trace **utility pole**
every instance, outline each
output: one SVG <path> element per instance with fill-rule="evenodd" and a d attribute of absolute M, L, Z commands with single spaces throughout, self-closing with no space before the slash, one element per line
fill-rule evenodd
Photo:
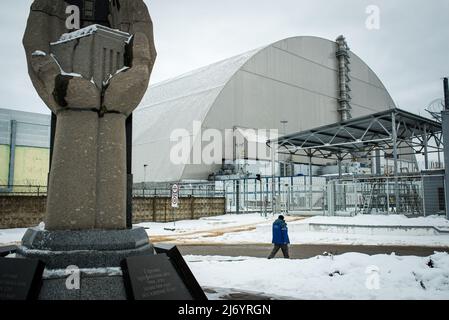
<path fill-rule="evenodd" d="M 282 131 L 283 136 L 286 136 L 287 135 L 287 131 L 286 127 L 288 123 L 288 121 L 286 120 L 282 120 L 281 123 L 283 127 L 283 133 Z M 282 166 L 283 168 L 283 174 L 284 172 L 283 176 L 285 177 L 287 176 L 286 171 L 287 173 L 287 164 L 285 161 Z M 280 176 L 282 176 L 281 174 Z"/>
<path fill-rule="evenodd" d="M 145 197 L 146 183 L 146 170 L 148 166 L 146 163 L 144 166 L 144 175 L 143 190 L 143 197 Z"/>
<path fill-rule="evenodd" d="M 443 140 L 446 145 L 449 141 L 449 84 L 447 76 L 444 80 L 444 97 L 445 107 L 442 113 L 442 118 Z M 449 148 L 445 147 L 444 150 L 445 175 L 445 200 L 446 216 L 449 220 Z"/>
<path fill-rule="evenodd" d="M 276 184 L 275 180 L 276 170 L 276 164 L 275 160 L 276 146 L 274 142 L 273 142 L 271 146 L 271 154 L 272 176 L 271 174 L 272 182 L 272 192 L 271 196 L 272 204 L 272 210 L 273 216 L 276 212 L 276 195 L 275 197 L 276 191 Z"/>

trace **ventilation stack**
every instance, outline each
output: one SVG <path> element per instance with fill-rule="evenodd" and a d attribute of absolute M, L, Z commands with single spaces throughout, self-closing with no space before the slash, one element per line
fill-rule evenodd
<path fill-rule="evenodd" d="M 444 80 L 444 100 L 445 110 L 449 110 L 449 81 L 447 77 L 445 77 Z"/>
<path fill-rule="evenodd" d="M 336 39 L 337 45 L 337 50 L 336 55 L 338 60 L 339 82 L 339 92 L 340 90 L 339 103 L 340 107 L 338 111 L 340 112 L 341 116 L 341 121 L 346 121 L 352 119 L 351 111 L 351 107 L 350 103 L 351 99 L 350 92 L 351 90 L 349 85 L 351 80 L 349 76 L 351 70 L 349 66 L 350 65 L 349 48 L 347 43 L 345 37 L 341 35 Z"/>

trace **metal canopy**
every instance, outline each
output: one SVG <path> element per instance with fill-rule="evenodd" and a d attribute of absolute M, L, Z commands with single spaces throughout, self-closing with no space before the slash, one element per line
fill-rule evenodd
<path fill-rule="evenodd" d="M 268 142 L 269 146 L 277 145 L 280 153 L 285 153 L 297 155 L 305 155 L 309 157 L 342 160 L 355 157 L 360 158 L 368 157 L 375 149 L 393 150 L 391 156 L 401 150 L 400 155 L 423 154 L 427 157 L 428 153 L 441 152 L 443 147 L 441 123 L 429 119 L 403 110 L 395 108 L 367 116 L 349 120 L 334 124 L 285 136 Z"/>

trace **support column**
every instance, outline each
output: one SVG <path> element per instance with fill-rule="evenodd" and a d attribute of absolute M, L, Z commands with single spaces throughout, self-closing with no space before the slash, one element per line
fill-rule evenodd
<path fill-rule="evenodd" d="M 264 201 L 264 195 L 263 184 L 262 177 L 259 182 L 260 186 L 260 198 L 259 196 L 260 200 L 260 214 L 263 215 Z M 256 184 L 257 186 L 257 181 Z"/>
<path fill-rule="evenodd" d="M 240 214 L 240 180 L 237 180 L 235 181 L 236 185 L 236 214 Z"/>
<path fill-rule="evenodd" d="M 399 198 L 400 194 L 399 191 L 398 170 L 398 155 L 397 134 L 397 128 L 396 115 L 393 111 L 392 116 L 392 124 L 393 146 L 394 168 L 394 178 L 396 207 L 396 212 L 398 215 L 400 208 L 400 203 Z"/>
<path fill-rule="evenodd" d="M 225 207 L 224 205 L 225 213 L 226 215 L 228 212 L 227 208 L 228 202 L 227 193 L 226 182 L 227 181 L 223 180 L 223 194 L 225 202 Z M 232 210 L 231 211 L 232 213 Z"/>
<path fill-rule="evenodd" d="M 276 192 L 276 188 L 275 175 L 276 174 L 275 169 L 275 154 L 276 150 L 275 149 L 275 145 L 273 144 L 271 148 L 272 175 L 272 212 L 274 215 L 276 210 L 275 201 L 276 197 L 275 196 Z"/>
<path fill-rule="evenodd" d="M 133 192 L 133 185 L 132 162 L 132 144 L 133 122 L 133 115 L 131 114 L 126 121 L 126 141 L 127 175 L 127 189 L 126 220 L 126 224 L 128 229 L 133 229 L 133 206 L 132 202 Z M 144 180 L 144 185 L 146 182 Z"/>
<path fill-rule="evenodd" d="M 17 121 L 15 120 L 11 120 L 10 125 L 11 130 L 10 131 L 10 150 L 9 163 L 8 184 L 8 191 L 11 192 L 13 191 L 14 180 L 15 160 L 16 140 L 17 134 Z"/>
<path fill-rule="evenodd" d="M 247 213 L 248 213 L 249 193 L 248 179 L 244 178 L 243 183 L 244 181 L 244 212 Z"/>
<path fill-rule="evenodd" d="M 281 177 L 278 177 L 278 192 L 279 204 L 281 200 L 282 191 L 281 184 Z"/>
<path fill-rule="evenodd" d="M 442 113 L 443 140 L 445 144 L 449 141 L 449 82 L 448 78 L 444 78 L 444 89 L 445 105 L 445 109 Z M 445 174 L 445 198 L 446 206 L 445 204 L 446 212 L 446 216 L 449 220 L 449 148 L 443 148 L 444 152 Z"/>
<path fill-rule="evenodd" d="M 312 201 L 313 195 L 312 191 L 313 185 L 313 180 L 312 163 L 312 156 L 310 153 L 309 158 L 309 190 L 310 208 L 311 213 L 313 210 L 313 205 Z"/>
<path fill-rule="evenodd" d="M 328 216 L 335 216 L 335 181 L 329 181 L 329 182 L 327 185 L 327 193 L 328 211 Z"/>
<path fill-rule="evenodd" d="M 266 189 L 263 201 L 264 201 L 264 209 L 265 217 L 267 217 L 268 206 L 269 192 L 269 178 L 266 178 L 266 185 L 265 187 Z"/>
<path fill-rule="evenodd" d="M 429 170 L 429 165 L 428 148 L 428 141 L 427 128 L 428 127 L 424 126 L 424 134 L 423 138 L 424 146 L 425 169 L 428 170 Z"/>
<path fill-rule="evenodd" d="M 445 178 L 445 200 L 446 216 L 448 220 L 449 218 L 449 148 L 444 147 L 444 156 Z M 443 141 L 449 141 L 449 110 L 446 110 L 442 112 L 442 117 L 443 137 Z"/>
<path fill-rule="evenodd" d="M 375 152 L 375 159 L 376 165 L 375 169 L 376 171 L 376 175 L 380 176 L 381 174 L 381 162 L 380 149 L 376 149 Z"/>
<path fill-rule="evenodd" d="M 342 160 L 340 155 L 338 155 L 338 172 L 339 178 L 341 181 L 342 175 Z"/>
<path fill-rule="evenodd" d="M 445 110 L 449 110 L 449 82 L 448 78 L 444 78 L 444 94 Z"/>
<path fill-rule="evenodd" d="M 313 179 L 312 164 L 312 157 L 313 156 L 309 155 L 309 184 L 312 185 Z"/>

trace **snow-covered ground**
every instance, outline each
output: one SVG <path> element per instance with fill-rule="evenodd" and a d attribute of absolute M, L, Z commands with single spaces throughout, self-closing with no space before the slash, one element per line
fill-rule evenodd
<path fill-rule="evenodd" d="M 289 234 L 292 244 L 329 244 L 352 245 L 399 245 L 443 247 L 449 247 L 449 234 L 430 234 L 436 232 L 433 229 L 413 231 L 413 227 L 417 228 L 426 227 L 437 227 L 446 230 L 449 226 L 449 221 L 443 217 L 437 216 L 414 218 L 409 218 L 399 215 L 390 216 L 380 215 L 372 216 L 338 217 L 329 217 L 319 216 L 288 223 L 289 229 Z M 260 223 L 255 230 L 235 233 L 227 233 L 213 238 L 209 238 L 208 241 L 216 243 L 238 244 L 239 243 L 271 243 L 271 225 L 267 223 Z M 349 230 L 330 226 L 319 231 L 308 228 L 309 224 L 336 225 L 348 225 L 356 227 Z M 202 242 L 206 240 L 199 237 L 195 241 Z M 402 229 L 393 228 L 398 226 L 407 227 Z M 363 226 L 369 228 L 359 228 Z M 378 227 L 382 227 L 379 229 L 374 229 Z"/>
<path fill-rule="evenodd" d="M 239 227 L 256 224 L 265 223 L 272 221 L 272 217 L 268 218 L 263 217 L 259 214 L 232 215 L 230 214 L 221 216 L 204 218 L 197 220 L 189 220 L 167 223 L 156 223 L 152 222 L 139 224 L 135 226 L 147 228 L 147 232 L 152 236 L 162 236 L 195 232 L 203 232 L 212 231 L 225 228 Z M 170 229 L 175 229 L 175 231 L 168 230 Z"/>
<path fill-rule="evenodd" d="M 272 260 L 242 257 L 238 258 L 203 256 L 187 256 L 186 260 L 202 287 L 221 288 L 231 288 L 244 291 L 257 292 L 270 296 L 288 297 L 292 299 L 308 299 L 369 300 L 374 299 L 397 300 L 432 299 L 445 300 L 449 299 L 449 253 L 437 253 L 429 258 L 411 257 L 401 257 L 393 255 L 382 255 L 370 256 L 362 254 L 349 253 L 338 256 L 320 256 L 306 260 L 286 260 L 282 259 Z"/>
<path fill-rule="evenodd" d="M 442 247 L 449 247 L 449 234 L 436 234 L 432 227 L 436 227 L 445 230 L 449 230 L 449 221 L 440 216 L 413 218 L 397 215 L 369 215 L 367 216 L 343 217 L 326 217 L 320 216 L 309 218 L 287 217 L 290 237 L 292 244 L 330 244 L 353 245 L 404 245 Z M 271 216 L 265 218 L 258 214 L 249 214 L 247 215 L 228 215 L 171 223 L 143 223 L 136 226 L 145 227 L 152 240 L 156 242 L 170 242 L 187 244 L 191 243 L 242 244 L 246 243 L 257 244 L 271 244 L 271 225 L 275 217 Z M 0 244 L 16 243 L 20 241 L 26 229 L 11 229 L 7 230 L 0 230 Z M 332 225 L 332 227 L 316 230 L 309 227 L 311 224 Z M 349 230 L 334 227 L 340 225 L 350 225 L 356 227 Z M 365 226 L 376 226 L 375 232 Z M 429 227 L 429 230 L 422 230 L 417 228 Z M 396 229 L 399 226 L 404 226 L 403 230 Z M 413 227 L 419 230 L 413 231 Z"/>
<path fill-rule="evenodd" d="M 420 227 L 429 226 L 434 227 L 449 228 L 449 220 L 442 216 L 432 216 L 426 217 L 408 218 L 403 215 L 359 215 L 352 217 L 339 217 L 317 216 L 313 217 L 301 222 L 302 223 L 317 223 L 343 225 L 366 226 L 397 226 Z"/>
<path fill-rule="evenodd" d="M 449 248 L 449 235 L 429 236 L 413 236 L 377 235 L 354 234 L 336 233 L 312 232 L 290 232 L 290 239 L 292 244 L 299 244 L 344 245 L 367 245 L 378 246 L 382 245 L 389 246 L 415 246 L 436 247 Z M 197 242 L 201 243 L 208 241 L 212 243 L 237 244 L 251 243 L 252 244 L 258 243 L 265 244 L 271 243 L 271 235 L 267 229 L 258 228 L 258 230 L 240 233 L 231 233 L 213 238 L 199 238 L 191 243 Z"/>
<path fill-rule="evenodd" d="M 0 243 L 1 245 L 19 242 L 21 240 L 27 229 L 26 229 L 20 228 L 22 229 L 0 229 Z"/>
<path fill-rule="evenodd" d="M 226 228 L 236 228 L 255 225 L 272 221 L 272 217 L 268 218 L 263 217 L 259 214 L 250 214 L 248 215 L 226 215 L 215 217 L 204 218 L 197 220 L 189 220 L 167 223 L 157 223 L 151 222 L 138 224 L 134 227 L 144 227 L 149 235 L 158 237 L 163 236 L 171 236 L 182 235 L 192 233 L 205 233 Z M 4 244 L 20 242 L 27 229 L 25 228 L 19 228 L 17 229 L 0 229 L 0 244 Z"/>
<path fill-rule="evenodd" d="M 263 259 L 247 257 L 234 258 L 219 256 L 186 256 L 185 258 L 201 285 L 208 288 L 219 288 L 219 292 L 230 290 L 257 293 L 272 297 L 284 297 L 294 299 L 449 299 L 449 253 L 437 253 L 427 258 L 409 256 L 381 255 L 370 256 L 356 253 L 349 253 L 337 256 L 319 256 L 305 260 Z M 441 217 L 433 217 L 409 219 L 403 216 L 357 216 L 344 218 L 338 217 L 317 217 L 309 218 L 287 217 L 291 242 L 297 244 L 409 245 L 441 247 L 449 247 L 449 235 L 413 235 L 395 234 L 395 226 L 449 228 L 449 222 Z M 229 215 L 172 223 L 145 223 L 137 225 L 145 228 L 152 239 L 157 238 L 182 243 L 267 244 L 271 242 L 271 225 L 275 217 L 264 218 L 258 214 L 248 215 Z M 361 229 L 353 233 L 331 232 L 339 229 L 310 231 L 309 224 L 318 224 L 392 227 L 387 235 L 358 233 Z M 20 241 L 26 229 L 0 230 L 0 244 L 15 243 Z"/>

